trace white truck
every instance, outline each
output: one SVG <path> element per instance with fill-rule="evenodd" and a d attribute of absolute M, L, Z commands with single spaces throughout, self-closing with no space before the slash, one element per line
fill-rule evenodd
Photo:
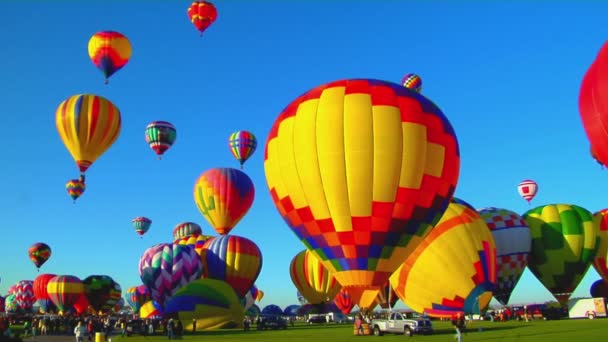
<path fill-rule="evenodd" d="M 575 299 L 570 299 L 568 302 L 568 310 L 569 318 L 585 318 L 594 319 L 597 317 L 607 317 L 607 309 L 606 300 L 603 298 L 577 298 Z"/>
<path fill-rule="evenodd" d="M 409 319 L 401 313 L 397 312 L 392 312 L 387 319 L 375 319 L 371 321 L 370 328 L 375 336 L 381 336 L 385 333 L 403 334 L 408 336 L 412 336 L 415 334 L 429 334 L 433 333 L 433 327 L 430 319 L 422 317 Z"/>

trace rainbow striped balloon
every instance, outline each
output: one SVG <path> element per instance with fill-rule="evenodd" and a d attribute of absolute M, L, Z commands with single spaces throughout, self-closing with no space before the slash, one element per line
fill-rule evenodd
<path fill-rule="evenodd" d="M 65 312 L 73 308 L 74 304 L 84 295 L 84 286 L 82 282 L 78 277 L 70 275 L 61 275 L 52 278 L 47 285 L 47 289 L 48 295 L 51 300 L 57 307 L 61 311 Z"/>
<path fill-rule="evenodd" d="M 230 150 L 234 157 L 238 160 L 240 164 L 242 169 L 245 162 L 252 156 L 255 151 L 257 147 L 257 140 L 253 133 L 243 130 L 232 133 L 229 138 L 229 146 Z"/>

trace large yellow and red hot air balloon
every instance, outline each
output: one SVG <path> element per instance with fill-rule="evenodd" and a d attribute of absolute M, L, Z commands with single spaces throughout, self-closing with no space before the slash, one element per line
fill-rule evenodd
<path fill-rule="evenodd" d="M 206 29 L 214 23 L 217 18 L 217 10 L 214 5 L 210 2 L 206 1 L 194 1 L 190 6 L 187 11 L 188 16 L 193 25 L 199 30 L 201 36 Z"/>
<path fill-rule="evenodd" d="M 114 104 L 104 97 L 90 94 L 78 94 L 70 97 L 62 102 L 56 110 L 56 127 L 64 144 L 74 159 L 82 175 L 118 138 L 121 128 L 121 115 L 119 110 Z"/>
<path fill-rule="evenodd" d="M 194 189 L 194 200 L 199 210 L 219 235 L 228 234 L 249 210 L 253 202 L 255 194 L 254 184 L 246 174 L 239 170 L 231 168 L 213 168 L 200 175 L 195 184 Z"/>
<path fill-rule="evenodd" d="M 61 311 L 65 312 L 73 308 L 74 304 L 76 304 L 84 293 L 84 286 L 82 282 L 78 277 L 70 275 L 59 275 L 61 276 L 56 276 L 50 279 L 47 285 L 47 292 L 50 299 L 57 307 Z"/>
<path fill-rule="evenodd" d="M 599 241 L 599 245 L 596 256 L 593 260 L 592 264 L 594 268 L 605 282 L 608 282 L 608 209 L 602 209 L 594 214 L 594 219 L 597 230 L 597 234 Z"/>
<path fill-rule="evenodd" d="M 127 37 L 120 33 L 115 31 L 102 31 L 94 34 L 90 39 L 88 45 L 88 53 L 90 58 L 97 68 L 100 69 L 104 76 L 106 85 L 109 81 L 109 77 L 126 65 L 130 58 L 132 53 L 132 47 Z"/>
<path fill-rule="evenodd" d="M 379 80 L 360 79 L 337 81 L 319 86 L 302 95 L 286 107 L 274 123 L 265 146 L 265 173 L 271 196 L 279 212 L 297 236 L 321 261 L 361 308 L 368 308 L 373 305 L 379 291 L 391 275 L 440 218 L 454 192 L 458 179 L 460 162 L 458 144 L 452 126 L 438 107 L 425 97 L 398 84 Z"/>
<path fill-rule="evenodd" d="M 301 294 L 309 303 L 314 304 L 328 303 L 332 301 L 341 289 L 341 286 L 335 278 L 312 252 L 308 250 L 303 250 L 297 254 L 292 260 L 290 264 L 290 275 L 293 283 Z"/>
<path fill-rule="evenodd" d="M 432 317 L 451 317 L 459 313 L 478 314 L 484 311 L 492 298 L 497 281 L 496 254 L 496 246 L 491 232 L 479 214 L 467 206 L 451 202 L 441 219 L 424 240 L 391 277 L 390 282 L 396 293 L 405 304 L 416 312 L 425 313 Z"/>

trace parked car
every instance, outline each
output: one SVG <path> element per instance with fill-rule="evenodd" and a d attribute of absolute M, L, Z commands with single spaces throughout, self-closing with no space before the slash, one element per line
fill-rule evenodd
<path fill-rule="evenodd" d="M 281 329 L 286 329 L 288 324 L 287 320 L 280 316 L 272 315 L 264 315 L 260 316 L 260 325 L 258 326 L 258 330 L 266 330 L 270 329 L 274 330 Z"/>
<path fill-rule="evenodd" d="M 307 323 L 310 324 L 324 324 L 328 322 L 327 319 L 328 318 L 324 315 L 316 315 L 312 316 L 312 315 L 308 318 Z"/>
<path fill-rule="evenodd" d="M 370 326 L 375 336 L 380 336 L 386 333 L 405 334 L 403 335 L 412 336 L 415 334 L 432 334 L 434 330 L 430 319 L 422 317 L 410 319 L 398 312 L 392 312 L 388 319 L 375 319 L 371 321 Z"/>

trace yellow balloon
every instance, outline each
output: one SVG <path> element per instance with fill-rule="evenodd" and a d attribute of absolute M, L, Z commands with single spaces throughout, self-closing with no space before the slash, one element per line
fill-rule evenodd
<path fill-rule="evenodd" d="M 332 301 L 336 296 L 342 287 L 338 282 L 333 275 L 310 250 L 303 250 L 292 259 L 290 266 L 290 275 L 293 283 L 302 295 L 309 303 L 314 304 L 327 303 Z"/>
<path fill-rule="evenodd" d="M 121 115 L 119 110 L 114 104 L 104 97 L 90 94 L 79 94 L 70 97 L 61 103 L 56 111 L 56 127 L 64 144 L 74 159 L 82 175 L 115 141 L 119 135 L 121 128 Z"/>
<path fill-rule="evenodd" d="M 461 204 L 451 203 L 441 219 L 422 242 L 390 278 L 391 285 L 400 299 L 415 311 L 434 317 L 450 317 L 462 312 L 469 314 L 482 312 L 488 305 L 493 295 L 492 292 L 497 283 L 496 248 L 492 233 L 485 222 L 477 212 Z"/>

